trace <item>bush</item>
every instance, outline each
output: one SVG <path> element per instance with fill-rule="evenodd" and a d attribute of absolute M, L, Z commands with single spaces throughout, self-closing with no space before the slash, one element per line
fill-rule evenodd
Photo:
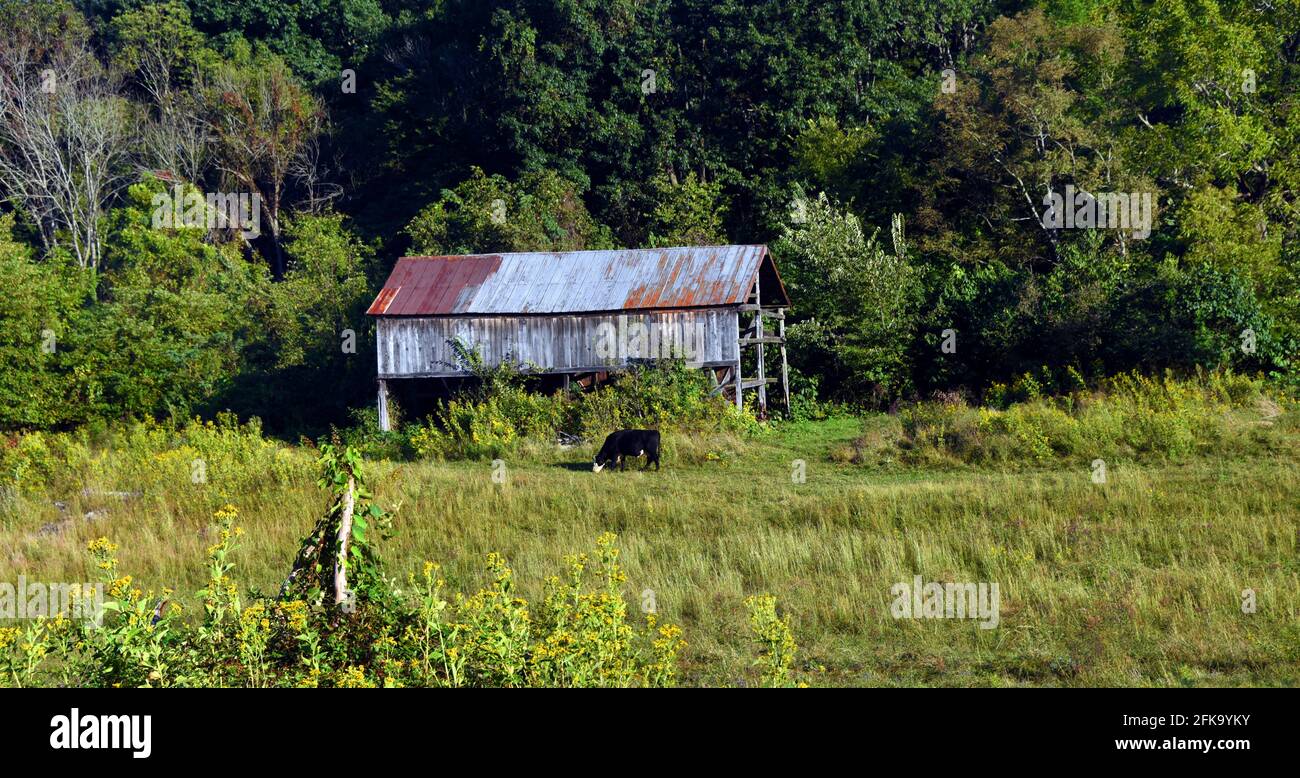
<path fill-rule="evenodd" d="M 1176 368 L 1188 371 L 1198 366 L 1208 369 L 1231 368 L 1242 370 L 1281 370 L 1288 362 L 1287 346 L 1275 338 L 1273 322 L 1265 315 L 1248 282 L 1236 273 L 1223 271 L 1207 266 L 1195 266 L 1187 269 L 1167 270 L 1146 279 L 1136 280 L 1113 300 L 1101 352 L 1107 365 L 1116 370 Z M 1245 332 L 1252 333 L 1249 351 L 1242 346 Z"/>
<path fill-rule="evenodd" d="M 113 491 L 132 495 L 176 493 L 176 484 L 202 484 L 208 488 L 194 492 L 196 499 L 211 499 L 218 494 L 244 494 L 301 479 L 309 473 L 309 461 L 291 449 L 264 437 L 259 420 L 242 423 L 231 414 L 219 414 L 215 421 L 194 420 L 180 425 L 149 420 L 103 429 L 93 440 L 87 427 L 68 433 L 26 433 L 12 436 L 0 448 L 0 484 L 30 494 L 69 496 L 84 489 Z"/>
<path fill-rule="evenodd" d="M 1130 372 L 1101 382 L 1095 391 L 1078 391 L 1060 397 L 1040 397 L 1038 382 L 1029 374 L 1014 392 L 1000 386 L 993 396 L 1003 401 L 1008 395 L 1027 392 L 1032 399 L 999 407 L 970 408 L 960 399 L 918 403 L 899 412 L 901 457 L 910 463 L 1035 464 L 1057 459 L 1089 461 L 1097 457 L 1133 457 L 1177 459 L 1226 447 L 1250 447 L 1252 439 L 1237 433 L 1244 424 L 1259 424 L 1248 417 L 1268 402 L 1264 380 L 1218 370 L 1178 380 L 1171 373 L 1157 379 Z M 864 462 L 866 447 L 879 454 L 879 446 L 861 440 L 852 459 Z"/>
<path fill-rule="evenodd" d="M 1085 241 L 1065 247 L 1059 262 L 1045 273 L 992 261 L 972 268 L 962 265 L 930 271 L 929 296 L 914 348 L 916 384 L 925 389 L 967 386 L 983 390 L 987 402 L 994 407 L 1082 389 L 1082 375 L 1097 377 L 1135 371 L 1152 374 L 1169 368 L 1184 373 L 1198 369 L 1288 374 L 1296 347 L 1287 333 L 1286 320 L 1271 317 L 1247 280 L 1235 272 L 1206 267 L 1122 260 Z M 956 332 L 956 350 L 949 354 L 940 350 L 941 333 L 950 329 Z"/>
<path fill-rule="evenodd" d="M 246 260 L 237 245 L 209 243 L 206 230 L 193 228 L 153 229 L 151 195 L 158 183 L 131 186 L 125 206 L 113 211 L 107 221 L 103 282 L 100 300 L 81 312 L 68 339 L 78 391 L 68 401 L 84 408 L 83 418 L 185 418 L 234 381 L 243 367 L 241 351 L 258 334 L 249 313 L 268 292 L 268 280 L 263 268 Z"/>
<path fill-rule="evenodd" d="M 596 391 L 577 395 L 575 412 L 570 416 L 572 428 L 585 438 L 595 441 L 614 429 L 652 428 L 700 431 L 754 432 L 760 426 L 751 412 L 739 409 L 713 390 L 707 372 L 686 368 L 681 362 L 666 362 L 653 366 L 638 366 L 620 375 L 611 383 Z"/>
<path fill-rule="evenodd" d="M 795 367 L 816 376 L 828 397 L 864 404 L 899 395 L 910 386 L 912 362 L 909 346 L 915 333 L 922 280 L 905 240 L 902 216 L 893 218 L 888 249 L 876 232 L 867 233 L 858 217 L 830 200 L 824 193 L 810 199 L 798 188 L 794 196 L 804 212 L 796 223 L 787 225 L 771 250 L 781 260 L 786 286 L 799 311 L 816 311 L 816 316 L 800 315 L 788 329 L 789 346 Z"/>
<path fill-rule="evenodd" d="M 245 324 L 253 330 L 242 352 L 243 362 L 240 374 L 224 391 L 208 399 L 207 409 L 238 409 L 242 415 L 260 415 L 274 431 L 284 434 L 319 434 L 331 424 L 347 423 L 349 408 L 371 400 L 374 389 L 374 341 L 365 312 L 373 298 L 367 275 L 374 270 L 374 252 L 351 233 L 341 216 L 329 213 L 321 215 L 300 215 L 284 222 L 283 233 L 287 267 L 283 281 L 269 286 L 250 307 Z"/>
<path fill-rule="evenodd" d="M 444 403 L 428 422 L 410 426 L 408 436 L 411 448 L 420 457 L 481 459 L 502 457 L 526 443 L 554 444 L 561 434 L 598 442 L 611 430 L 627 428 L 652 428 L 697 431 L 752 432 L 760 426 L 751 412 L 739 409 L 712 391 L 706 373 L 686 368 L 678 362 L 648 367 L 635 367 L 599 389 L 566 397 L 561 393 L 545 396 L 526 390 L 516 382 L 497 380 L 494 387 L 477 395 L 467 394 Z"/>
<path fill-rule="evenodd" d="M 116 546 L 103 538 L 88 547 L 101 573 L 106 597 L 103 626 L 66 617 L 38 618 L 23 628 L 0 629 L 0 685 L 25 686 L 65 683 L 88 687 L 275 687 L 465 687 L 614 687 L 676 685 L 679 653 L 685 646 L 679 627 L 659 624 L 652 614 L 640 630 L 632 625 L 620 590 L 623 579 L 612 534 L 599 539 L 595 560 L 583 555 L 568 558 L 568 574 L 550 579 L 550 591 L 536 611 L 513 592 L 513 573 L 498 554 L 488 555 L 487 566 L 493 583 L 471 595 L 446 595 L 438 566 L 429 564 L 382 600 L 368 600 L 348 613 L 296 599 L 243 598 L 232 581 L 230 559 L 245 534 L 232 523 L 238 512 L 229 506 L 218 512 L 217 542 L 209 551 L 211 579 L 198 596 L 203 603 L 202 621 L 192 624 L 169 602 L 172 592 L 142 591 L 117 570 Z"/>
<path fill-rule="evenodd" d="M 438 410 L 432 423 L 414 427 L 410 435 L 411 446 L 420 457 L 481 459 L 499 457 L 513 450 L 522 439 L 554 440 L 567 403 L 559 394 L 548 397 L 528 392 L 518 387 L 509 387 L 483 400 L 467 398 L 450 400 Z"/>

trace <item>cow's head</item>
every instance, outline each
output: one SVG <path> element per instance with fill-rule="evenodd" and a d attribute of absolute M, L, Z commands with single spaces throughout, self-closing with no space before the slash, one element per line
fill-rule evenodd
<path fill-rule="evenodd" d="M 607 463 L 602 463 L 598 457 L 593 460 L 592 469 L 594 473 L 599 473 L 604 467 Z"/>

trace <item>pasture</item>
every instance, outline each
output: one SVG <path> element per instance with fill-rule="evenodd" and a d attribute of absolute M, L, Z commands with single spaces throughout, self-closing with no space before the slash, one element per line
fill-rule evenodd
<path fill-rule="evenodd" d="M 1225 455 L 1113 459 L 1098 484 L 1086 459 L 1000 467 L 945 462 L 918 465 L 860 452 L 895 431 L 897 420 L 881 415 L 775 425 L 756 435 L 666 433 L 662 472 L 591 472 L 592 447 L 532 446 L 495 464 L 490 461 L 369 461 L 367 473 L 378 502 L 396 511 L 395 536 L 381 545 L 388 571 L 397 579 L 435 560 L 453 590 L 470 591 L 488 582 L 482 559 L 493 550 L 508 559 L 524 597 L 540 597 L 544 577 L 562 568 L 564 555 L 590 549 L 601 532 L 617 532 L 631 610 L 652 604 L 662 620 L 682 624 L 687 643 L 680 682 L 706 685 L 752 683 L 753 642 L 746 628 L 745 596 L 772 593 L 799 641 L 799 678 L 813 685 L 1294 685 L 1300 682 L 1300 464 L 1293 427 L 1268 420 Z M 257 455 L 211 456 L 207 483 L 191 482 L 188 453 L 152 455 L 155 466 L 128 465 L 112 447 L 94 452 L 77 477 L 10 500 L 0 532 L 0 580 L 93 580 L 85 543 L 103 535 L 120 545 L 120 568 L 144 588 L 172 588 L 195 614 L 193 592 L 203 585 L 214 508 L 233 503 L 247 533 L 232 576 L 253 593 L 275 593 L 301 540 L 326 506 L 327 496 L 314 484 L 310 449 L 262 442 Z M 974 620 L 893 618 L 891 587 L 917 575 L 929 582 L 989 582 L 1000 586 L 999 626 L 983 630 Z M 1255 411 L 1242 411 L 1244 425 L 1262 423 Z M 1252 592 L 1254 613 L 1243 609 L 1244 591 Z"/>

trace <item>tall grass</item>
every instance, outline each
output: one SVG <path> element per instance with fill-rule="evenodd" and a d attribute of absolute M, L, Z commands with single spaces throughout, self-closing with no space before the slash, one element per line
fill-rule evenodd
<path fill-rule="evenodd" d="M 507 456 L 503 483 L 487 461 L 383 461 L 372 464 L 375 499 L 396 510 L 396 537 L 382 549 L 392 572 L 401 576 L 434 559 L 452 588 L 470 591 L 488 584 L 481 560 L 494 551 L 510 562 L 519 592 L 530 599 L 543 597 L 545 576 L 563 566 L 563 555 L 607 531 L 618 533 L 628 603 L 654 602 L 662 618 L 683 625 L 686 642 L 683 683 L 754 683 L 746 597 L 773 594 L 801 644 L 794 671 L 810 682 L 863 685 L 1211 685 L 1300 683 L 1300 449 L 1295 407 L 1256 382 L 1207 377 L 1196 383 L 1117 381 L 1098 393 L 995 410 L 956 407 L 953 418 L 1022 416 L 1005 428 L 975 426 L 983 448 L 961 448 L 950 432 L 926 438 L 927 422 L 909 429 L 906 415 L 787 424 L 761 435 L 673 433 L 663 472 L 590 473 L 590 445 Z M 0 579 L 92 580 L 82 552 L 88 539 L 106 534 L 120 545 L 121 566 L 146 586 L 190 592 L 202 585 L 212 503 L 225 499 L 237 504 L 249 535 L 234 560 L 254 587 L 270 592 L 283 578 L 298 543 L 325 506 L 309 472 L 312 452 L 266 443 L 269 450 L 231 481 L 194 485 L 183 468 L 159 471 L 141 486 L 132 467 L 158 453 L 88 445 L 103 484 L 142 495 L 134 498 L 80 497 L 77 455 L 65 467 L 54 460 L 40 488 L 29 479 L 9 506 L 0 536 Z M 918 575 L 937 582 L 997 581 L 1003 602 L 999 628 L 983 631 L 974 621 L 893 619 L 890 587 Z M 1011 430 L 1034 420 L 1051 454 L 1040 457 Z M 1077 440 L 1039 419 L 1049 408 L 1064 415 Z M 40 534 L 41 526 L 74 514 L 78 518 L 59 532 Z M 1092 459 L 1107 458 L 1106 481 L 1094 483 Z M 284 463 L 281 476 L 255 477 L 275 461 Z M 1175 422 L 1192 435 L 1188 446 L 1183 432 L 1151 433 Z M 1244 590 L 1255 596 L 1255 613 L 1242 612 Z M 107 516 L 86 522 L 79 511 L 107 510 Z M 165 436 L 136 439 L 136 445 L 163 445 Z M 805 462 L 806 481 L 798 483 L 796 459 Z M 1186 410 L 1195 423 L 1176 422 Z M 66 514 L 51 504 L 67 499 Z"/>
<path fill-rule="evenodd" d="M 1001 408 L 971 407 L 959 398 L 917 404 L 901 410 L 895 434 L 880 430 L 859 440 L 849 458 L 861 461 L 876 461 L 896 455 L 912 465 L 958 465 L 1037 466 L 1052 461 L 1139 460 L 1179 461 L 1195 454 L 1225 456 L 1264 450 L 1289 439 L 1276 425 L 1292 425 L 1283 432 L 1295 432 L 1296 416 L 1269 396 L 1262 380 L 1225 372 L 1204 374 L 1190 380 L 1123 375 L 1104 381 L 1098 389 L 1077 391 L 1061 397 L 1038 398 Z"/>

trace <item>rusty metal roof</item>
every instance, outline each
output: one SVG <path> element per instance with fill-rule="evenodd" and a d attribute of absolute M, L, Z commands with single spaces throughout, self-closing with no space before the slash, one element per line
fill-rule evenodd
<path fill-rule="evenodd" d="M 765 245 L 733 245 L 723 246 L 560 252 L 539 252 L 400 258 L 367 314 L 379 316 L 554 314 L 625 310 L 650 310 L 735 305 L 745 302 L 762 267 L 764 304 L 788 304 L 788 299 Z"/>

